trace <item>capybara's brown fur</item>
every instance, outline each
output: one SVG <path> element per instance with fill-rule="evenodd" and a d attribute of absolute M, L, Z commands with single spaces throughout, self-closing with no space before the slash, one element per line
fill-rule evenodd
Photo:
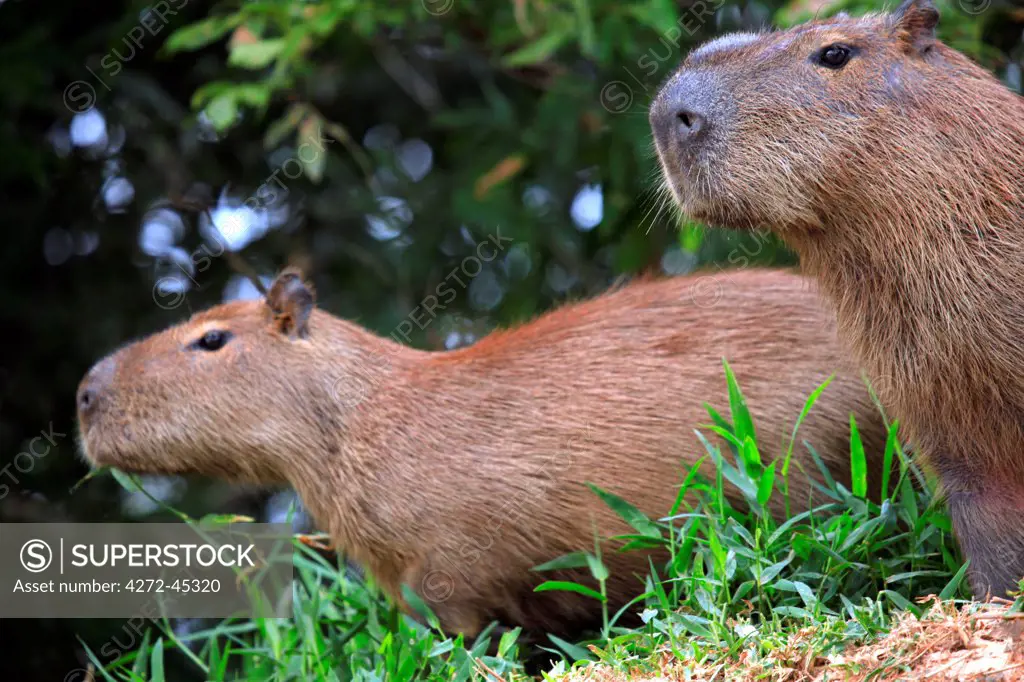
<path fill-rule="evenodd" d="M 683 211 L 693 218 L 724 227 L 773 229 L 799 253 L 803 269 L 815 277 L 836 311 L 841 335 L 877 386 L 881 398 L 940 476 L 976 595 L 1005 594 L 1024 574 L 1024 101 L 985 70 L 934 37 L 939 14 L 927 0 L 909 0 L 892 14 L 815 21 L 786 31 L 730 36 L 695 50 L 662 89 L 651 108 L 651 121 L 665 176 Z"/>
<path fill-rule="evenodd" d="M 885 440 L 882 419 L 857 371 L 845 366 L 833 321 L 803 278 L 785 272 L 757 271 L 636 282 L 595 299 L 565 306 L 522 326 L 494 333 L 465 349 L 434 353 L 406 347 L 314 308 L 312 292 L 295 273 L 287 271 L 276 280 L 266 300 L 227 303 L 195 315 L 189 321 L 121 349 L 92 368 L 79 389 L 79 414 L 83 451 L 91 462 L 139 472 L 202 473 L 240 481 L 291 484 L 338 548 L 366 567 L 396 600 L 403 582 L 425 598 L 447 630 L 475 633 L 493 619 L 532 630 L 572 631 L 600 613 L 595 600 L 564 592 L 531 592 L 546 577 L 586 581 L 579 573 L 541 574 L 529 569 L 564 554 L 593 548 L 594 536 L 631 532 L 584 483 L 589 481 L 632 502 L 654 519 L 668 514 L 687 469 L 703 452 L 693 429 L 710 422 L 703 401 L 728 414 L 722 357 L 729 359 L 753 413 L 765 462 L 782 456 L 807 395 L 838 370 L 797 437 L 815 446 L 838 480 L 849 480 L 849 414 L 854 412 L 875 469 Z M 616 609 L 643 590 L 639 577 L 648 574 L 647 555 L 606 551 L 611 605 Z M 796 468 L 819 477 L 809 452 L 798 443 L 790 483 L 793 509 L 826 501 Z M 778 515 L 784 500 L 776 492 L 770 507 Z M 732 501 L 745 508 L 738 490 L 731 490 Z M 714 478 L 709 457 L 702 473 Z"/>

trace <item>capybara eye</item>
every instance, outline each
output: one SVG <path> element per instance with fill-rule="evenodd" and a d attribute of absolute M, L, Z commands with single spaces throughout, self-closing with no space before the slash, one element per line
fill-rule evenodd
<path fill-rule="evenodd" d="M 839 69 L 846 65 L 852 55 L 852 51 L 849 47 L 839 44 L 833 44 L 822 49 L 818 54 L 817 61 L 821 65 L 831 69 Z"/>
<path fill-rule="evenodd" d="M 231 337 L 230 332 L 218 330 L 212 330 L 205 333 L 202 337 L 190 344 L 189 348 L 207 351 L 216 351 L 223 347 Z"/>

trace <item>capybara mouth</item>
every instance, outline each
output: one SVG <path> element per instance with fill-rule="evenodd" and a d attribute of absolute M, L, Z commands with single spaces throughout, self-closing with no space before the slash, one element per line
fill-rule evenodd
<path fill-rule="evenodd" d="M 138 475 L 149 474 L 172 474 L 179 473 L 178 469 L 169 468 L 165 465 L 148 461 L 144 461 L 120 451 L 91 444 L 84 444 L 81 451 L 83 459 L 94 469 L 115 468 L 125 473 Z"/>
<path fill-rule="evenodd" d="M 110 456 L 100 445 L 92 434 L 94 427 L 80 425 L 79 451 L 81 458 L 93 468 L 101 468 L 107 466 L 117 466 L 116 458 Z"/>
<path fill-rule="evenodd" d="M 747 226 L 742 217 L 729 209 L 729 205 L 716 196 L 710 193 L 711 188 L 708 180 L 701 186 L 690 184 L 687 180 L 674 177 L 669 179 L 672 193 L 681 212 L 689 220 L 714 227 L 732 229 L 743 229 Z"/>
<path fill-rule="evenodd" d="M 129 443 L 133 441 L 131 430 L 127 424 L 116 425 L 104 424 L 104 419 L 99 415 L 93 415 L 91 419 L 79 419 L 79 442 L 81 457 L 95 468 L 112 466 L 126 471 L 132 470 L 132 458 L 123 453 L 116 443 Z M 119 429 L 120 432 L 113 445 L 110 441 L 110 428 Z"/>
<path fill-rule="evenodd" d="M 705 170 L 700 171 L 692 168 L 692 164 L 687 164 L 679 161 L 675 158 L 665 158 L 662 164 L 665 182 L 678 206 L 686 216 L 692 219 L 697 219 L 710 213 L 712 200 L 708 194 L 710 190 L 710 174 Z M 694 181 L 698 177 L 703 178 L 703 184 Z"/>
<path fill-rule="evenodd" d="M 670 141 L 657 140 L 657 144 L 665 185 L 670 191 L 681 212 L 689 219 L 711 225 L 728 227 L 726 212 L 721 197 L 722 187 L 711 161 L 704 152 L 691 153 L 680 149 Z"/>
<path fill-rule="evenodd" d="M 721 183 L 711 168 L 703 164 L 677 164 L 670 167 L 667 163 L 663 165 L 666 184 L 682 214 L 689 220 L 716 228 L 752 231 L 765 229 L 764 212 L 761 203 L 762 197 L 746 192 L 737 193 L 726 184 Z"/>
<path fill-rule="evenodd" d="M 694 220 L 708 222 L 714 217 L 716 212 L 714 199 L 686 179 L 681 180 L 677 179 L 673 182 L 676 186 L 674 191 L 679 207 L 685 215 Z"/>

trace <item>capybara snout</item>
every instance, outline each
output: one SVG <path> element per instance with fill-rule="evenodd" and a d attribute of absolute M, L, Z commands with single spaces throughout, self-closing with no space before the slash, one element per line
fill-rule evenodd
<path fill-rule="evenodd" d="M 109 393 L 114 376 L 115 366 L 115 361 L 112 356 L 108 356 L 94 365 L 82 380 L 76 394 L 76 401 L 80 422 L 98 409 L 100 404 L 106 400 L 105 396 Z"/>

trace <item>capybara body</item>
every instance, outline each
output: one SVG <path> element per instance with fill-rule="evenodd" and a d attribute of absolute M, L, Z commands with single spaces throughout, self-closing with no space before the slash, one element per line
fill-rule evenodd
<path fill-rule="evenodd" d="M 940 477 L 976 595 L 1005 595 L 1024 574 L 1024 101 L 978 65 L 936 39 L 937 11 L 925 0 L 910 0 L 891 14 L 823 19 L 785 31 L 725 37 L 694 51 L 662 89 L 651 108 L 651 121 L 666 180 L 684 213 L 706 223 L 733 228 L 774 230 L 799 253 L 803 270 L 814 276 L 836 313 L 842 339 L 875 383 L 883 402 Z"/>
<path fill-rule="evenodd" d="M 801 428 L 790 474 L 790 501 L 795 510 L 825 501 L 800 470 L 821 478 L 800 439 L 814 445 L 838 480 L 849 480 L 849 414 L 854 413 L 876 470 L 886 431 L 859 373 L 842 361 L 833 320 L 801 277 L 786 272 L 757 271 L 638 282 L 591 300 L 561 307 L 527 324 L 494 333 L 465 349 L 434 353 L 408 348 L 314 308 L 312 292 L 293 271 L 280 275 L 264 300 L 227 303 L 195 315 L 188 321 L 123 348 L 91 368 L 78 391 L 82 448 L 90 462 L 140 472 L 201 473 L 239 481 L 291 484 L 339 550 L 369 569 L 388 593 L 400 601 L 402 582 L 423 596 L 448 631 L 476 632 L 493 620 L 535 631 L 567 632 L 588 625 L 600 612 L 597 601 L 570 593 L 532 592 L 543 579 L 587 580 L 579 572 L 537 573 L 530 568 L 570 552 L 594 548 L 594 539 L 632 531 L 588 488 L 587 481 L 620 496 L 655 518 L 668 514 L 687 469 L 704 453 L 693 430 L 710 422 L 704 400 L 728 415 L 722 356 L 733 366 L 755 420 L 765 463 L 785 454 L 792 428 L 808 395 L 832 373 L 838 372 Z M 615 610 L 641 591 L 648 555 L 606 551 L 603 557 L 611 570 L 610 603 Z M 784 501 L 777 492 L 769 503 L 778 515 Z M 702 472 L 713 479 L 710 457 Z M 731 499 L 744 509 L 736 490 Z"/>

